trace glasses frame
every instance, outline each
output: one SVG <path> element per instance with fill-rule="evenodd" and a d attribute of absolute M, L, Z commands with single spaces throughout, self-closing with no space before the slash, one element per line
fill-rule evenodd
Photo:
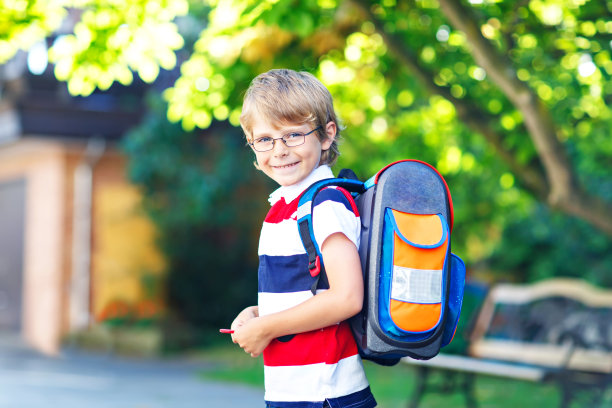
<path fill-rule="evenodd" d="M 289 148 L 299 146 L 304 144 L 307 136 L 318 130 L 319 130 L 323 127 L 319 126 L 306 133 L 302 134 L 302 142 L 296 145 L 289 146 L 285 138 L 290 135 L 296 133 L 302 133 L 300 132 L 290 132 L 280 137 L 276 138 L 271 138 L 272 142 L 271 147 L 265 150 L 260 150 L 255 147 L 255 141 L 246 143 L 255 151 L 258 152 L 264 152 L 273 151 L 274 147 L 277 140 L 282 140 L 285 146 Z"/>

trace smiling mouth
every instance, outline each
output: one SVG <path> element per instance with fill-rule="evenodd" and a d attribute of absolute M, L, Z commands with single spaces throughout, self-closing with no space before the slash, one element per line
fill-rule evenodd
<path fill-rule="evenodd" d="M 279 169 L 285 169 L 290 168 L 295 166 L 300 162 L 295 162 L 290 164 L 278 166 L 273 166 L 274 168 Z"/>

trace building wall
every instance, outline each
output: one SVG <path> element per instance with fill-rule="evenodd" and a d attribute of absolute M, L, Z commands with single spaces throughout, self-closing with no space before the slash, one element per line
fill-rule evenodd
<path fill-rule="evenodd" d="M 83 142 L 67 142 L 29 137 L 10 144 L 0 146 L 0 182 L 25 178 L 26 199 L 23 276 L 22 335 L 29 344 L 48 354 L 58 353 L 62 337 L 70 331 L 70 313 L 73 249 L 74 173 L 82 159 L 85 146 Z M 91 290 L 89 301 L 90 322 L 94 324 L 108 304 L 119 298 L 135 305 L 145 299 L 160 303 L 162 298 L 153 296 L 143 283 L 146 278 L 161 279 L 165 268 L 164 261 L 154 243 L 156 231 L 152 223 L 141 210 L 141 195 L 137 188 L 129 184 L 125 177 L 126 159 L 111 146 L 95 165 L 93 174 L 91 248 Z"/>
<path fill-rule="evenodd" d="M 57 352 L 60 327 L 62 300 L 62 271 L 64 267 L 62 252 L 65 241 L 62 231 L 65 207 L 64 196 L 64 170 L 63 149 L 57 144 L 44 141 L 21 141 L 0 149 L 0 180 L 9 180 L 22 177 L 26 179 L 26 193 L 23 283 L 23 336 L 30 344 L 44 352 L 53 353 Z"/>
<path fill-rule="evenodd" d="M 22 323 L 23 289 L 23 263 L 25 223 L 25 181 L 22 177 L 14 180 L 0 181 L 0 331 L 8 333 L 20 332 Z"/>
<path fill-rule="evenodd" d="M 68 333 L 70 329 L 70 318 L 69 314 L 70 304 L 70 282 L 72 274 L 72 262 L 73 222 L 74 200 L 74 173 L 82 155 L 85 144 L 80 143 L 71 147 L 63 146 L 64 154 L 64 207 L 65 209 L 61 228 L 61 232 L 64 237 L 64 244 L 61 250 L 62 261 L 63 265 L 61 280 L 63 284 L 62 291 L 62 302 L 60 318 L 60 333 Z"/>

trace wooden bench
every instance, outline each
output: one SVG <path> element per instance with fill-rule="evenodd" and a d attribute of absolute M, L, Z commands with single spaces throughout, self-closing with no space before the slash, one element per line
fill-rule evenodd
<path fill-rule="evenodd" d="M 469 340 L 462 355 L 447 354 L 445 350 L 431 360 L 421 361 L 408 358 L 402 359 L 404 363 L 417 366 L 418 373 L 416 387 L 409 406 L 416 408 L 426 393 L 432 391 L 450 392 L 461 391 L 465 394 L 467 407 L 477 407 L 477 402 L 474 393 L 476 375 L 488 375 L 534 382 L 555 382 L 561 391 L 561 407 L 567 407 L 578 398 L 586 398 L 589 402 L 581 402 L 581 407 L 595 407 L 601 404 L 608 388 L 612 388 L 612 290 L 601 290 L 579 279 L 550 279 L 533 284 L 499 284 L 491 288 L 473 320 L 462 326 Z M 441 370 L 446 379 L 440 387 L 429 382 L 431 370 Z M 470 320 L 462 311 L 461 319 Z M 466 289 L 466 300 L 469 292 L 469 285 Z"/>

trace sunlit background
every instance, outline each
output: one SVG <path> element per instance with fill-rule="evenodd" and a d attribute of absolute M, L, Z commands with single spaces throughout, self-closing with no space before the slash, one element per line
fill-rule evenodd
<path fill-rule="evenodd" d="M 501 282 L 530 283 L 558 277 L 576 278 L 597 288 L 612 288 L 612 2 L 608 0 L 486 0 L 344 1 L 154 0 L 100 1 L 0 0 L 0 332 L 16 335 L 37 350 L 54 356 L 66 345 L 151 356 L 209 347 L 219 342 L 215 329 L 229 325 L 237 312 L 256 301 L 257 237 L 274 185 L 255 169 L 238 122 L 243 94 L 253 76 L 272 68 L 285 67 L 313 72 L 331 91 L 342 123 L 341 157 L 335 171 L 349 166 L 364 180 L 392 161 L 411 158 L 430 162 L 443 174 L 451 190 L 455 209 L 452 249 L 466 261 L 469 282 L 487 289 Z"/>

